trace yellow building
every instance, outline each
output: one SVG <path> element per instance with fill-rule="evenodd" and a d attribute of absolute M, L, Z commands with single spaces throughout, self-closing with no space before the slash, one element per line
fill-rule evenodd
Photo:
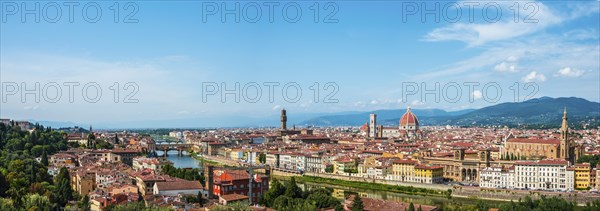
<path fill-rule="evenodd" d="M 393 162 L 392 163 L 392 170 L 391 174 L 388 174 L 388 179 L 399 181 L 408 182 L 413 182 L 414 174 L 414 168 L 415 166 L 418 162 L 415 160 L 406 159 L 404 160 L 397 160 Z"/>
<path fill-rule="evenodd" d="M 71 183 L 72 189 L 81 195 L 87 195 L 91 192 L 93 191 L 96 186 L 95 181 L 95 172 L 77 171 L 78 172 L 74 172 L 73 176 L 71 176 Z"/>
<path fill-rule="evenodd" d="M 382 155 L 382 157 L 397 157 L 402 159 L 404 156 L 405 155 L 401 153 L 391 154 L 393 153 L 384 152 Z"/>
<path fill-rule="evenodd" d="M 442 183 L 443 181 L 443 166 L 436 166 L 420 165 L 416 165 L 415 168 L 414 176 L 415 178 L 415 182 L 422 183 Z"/>
<path fill-rule="evenodd" d="M 342 157 L 344 158 L 339 158 L 334 161 L 334 173 L 337 174 L 343 174 L 347 172 L 356 171 L 357 171 L 357 166 L 355 160 L 347 157 Z"/>
<path fill-rule="evenodd" d="M 590 174 L 591 168 L 590 163 L 580 163 L 582 164 L 577 164 L 573 167 L 575 167 L 575 188 L 578 189 L 586 189 L 591 186 L 590 179 Z"/>

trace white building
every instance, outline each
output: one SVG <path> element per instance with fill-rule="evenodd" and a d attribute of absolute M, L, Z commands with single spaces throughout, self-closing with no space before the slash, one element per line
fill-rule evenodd
<path fill-rule="evenodd" d="M 516 186 L 514 185 L 515 173 L 514 168 L 503 169 L 500 167 L 488 167 L 481 169 L 480 173 L 479 182 L 479 186 L 483 188 L 499 188 L 512 189 Z"/>
<path fill-rule="evenodd" d="M 292 161 L 294 168 L 293 170 L 302 171 L 304 171 L 306 167 L 306 156 L 302 154 L 295 154 L 293 155 L 292 156 L 293 160 Z"/>
<path fill-rule="evenodd" d="M 567 168 L 566 175 L 566 189 L 567 191 L 571 191 L 574 190 L 575 184 L 575 173 L 574 168 Z"/>
<path fill-rule="evenodd" d="M 266 165 L 268 165 L 275 168 L 279 168 L 279 154 L 277 153 L 270 152 L 266 154 L 266 160 L 265 158 Z"/>
<path fill-rule="evenodd" d="M 294 167 L 292 165 L 292 156 L 289 154 L 280 154 L 279 159 L 280 159 L 279 168 L 292 170 Z"/>
<path fill-rule="evenodd" d="M 323 163 L 323 158 L 322 160 L 321 156 L 316 155 L 313 155 L 311 156 L 306 156 L 306 168 L 305 170 L 309 172 L 324 173 L 325 169 L 325 165 Z"/>
<path fill-rule="evenodd" d="M 366 177 L 370 178 L 379 179 L 384 179 L 386 178 L 391 167 L 392 166 L 377 166 L 373 167 L 368 167 L 366 171 Z"/>
<path fill-rule="evenodd" d="M 567 183 L 567 171 L 568 161 L 561 159 L 552 160 L 551 158 L 547 160 L 527 161 L 515 162 L 515 188 L 520 189 L 547 190 L 561 190 L 566 191 L 571 190 L 575 187 Z"/>

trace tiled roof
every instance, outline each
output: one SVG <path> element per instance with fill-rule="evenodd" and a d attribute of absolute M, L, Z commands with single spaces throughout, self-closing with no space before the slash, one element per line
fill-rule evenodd
<path fill-rule="evenodd" d="M 177 181 L 165 182 L 157 182 L 156 185 L 159 191 L 172 190 L 192 190 L 201 189 L 203 188 L 202 184 L 198 181 L 178 180 Z"/>
<path fill-rule="evenodd" d="M 512 138 L 514 139 L 510 139 L 506 142 L 517 143 L 527 143 L 546 144 L 560 145 L 560 140 L 556 139 L 543 139 L 535 138 L 537 139 L 529 138 Z"/>

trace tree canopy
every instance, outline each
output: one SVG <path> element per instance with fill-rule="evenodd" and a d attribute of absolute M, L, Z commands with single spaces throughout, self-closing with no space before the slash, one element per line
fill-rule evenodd
<path fill-rule="evenodd" d="M 323 208 L 335 208 L 341 206 L 340 201 L 331 195 L 332 193 L 330 190 L 322 188 L 307 191 L 303 191 L 297 185 L 293 176 L 292 178 L 283 185 L 276 179 L 272 179 L 269 191 L 264 194 L 259 203 L 265 206 L 284 211 L 294 211 L 315 210 Z"/>

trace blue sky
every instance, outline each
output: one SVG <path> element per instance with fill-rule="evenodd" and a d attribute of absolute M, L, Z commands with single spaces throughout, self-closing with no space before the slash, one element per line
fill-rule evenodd
<path fill-rule="evenodd" d="M 60 4 L 62 14 L 56 23 L 48 22 L 55 14 L 48 2 L 40 1 L 40 8 L 49 8 L 36 24 L 34 15 L 25 15 L 26 21 L 21 21 L 21 13 L 12 14 L 12 7 L 3 0 L 0 45 L 2 91 L 7 100 L 2 102 L 1 116 L 8 118 L 85 122 L 132 121 L 197 118 L 215 118 L 229 116 L 257 117 L 276 114 L 281 107 L 297 113 L 318 113 L 399 108 L 439 108 L 447 110 L 478 108 L 502 102 L 520 101 L 532 97 L 549 96 L 553 97 L 574 96 L 600 102 L 600 18 L 598 1 L 442 1 L 436 13 L 441 20 L 436 21 L 434 15 L 426 15 L 426 20 L 420 19 L 424 8 L 435 8 L 433 1 L 424 5 L 419 1 L 335 1 L 327 7 L 327 2 L 319 1 L 319 22 L 314 23 L 314 1 L 281 2 L 275 7 L 272 24 L 268 19 L 269 8 L 257 1 L 179 1 L 171 2 L 161 1 L 139 2 L 124 8 L 126 2 L 119 2 L 119 21 L 114 23 L 113 1 L 97 2 L 103 12 L 97 23 L 85 21 L 83 13 L 85 2 L 75 7 L 72 24 L 67 18 L 68 8 Z M 230 89 L 237 81 L 242 86 L 252 83 L 279 82 L 273 102 L 268 101 L 268 87 L 262 86 L 262 97 L 258 102 L 236 101 L 229 94 L 224 104 L 219 95 L 208 96 L 203 103 L 203 84 L 208 83 L 225 83 Z M 26 95 L 24 101 L 20 93 L 7 95 L 6 85 L 25 83 L 30 90 L 38 82 L 43 96 L 43 86 L 53 83 L 78 82 L 72 103 L 68 99 L 68 89 L 62 86 L 60 101 L 53 103 L 41 96 L 40 102 L 35 102 L 32 95 Z M 203 4 L 232 8 L 240 4 L 240 22 L 236 24 L 234 15 L 227 15 L 224 24 L 219 12 L 203 21 Z M 438 103 L 431 94 L 421 98 L 422 87 L 414 96 L 401 97 L 408 92 L 402 84 L 433 87 L 437 81 L 440 85 Z M 82 85 L 96 82 L 102 90 L 102 97 L 95 103 L 86 102 L 82 96 Z M 281 93 L 283 84 L 296 82 L 302 90 L 302 97 L 296 102 L 286 102 Z M 303 12 L 295 24 L 284 20 L 282 6 L 297 3 Z M 127 82 L 134 82 L 139 90 L 133 97 L 138 103 L 122 103 L 130 90 L 122 89 Z M 338 89 L 333 98 L 338 103 L 324 103 L 323 99 L 332 90 L 322 86 L 333 81 Z M 254 16 L 252 4 L 261 6 L 262 17 L 255 23 L 247 22 Z M 137 7 L 136 23 L 124 23 L 124 17 Z M 483 89 L 483 84 L 496 84 L 502 91 L 502 97 L 495 98 L 495 89 Z M 120 84 L 119 103 L 114 102 L 114 93 L 110 87 L 116 82 Z M 314 101 L 312 86 L 316 82 L 320 83 L 319 102 Z M 335 7 L 338 11 L 331 17 L 338 22 L 324 24 L 323 20 Z M 467 5 L 474 5 L 473 21 L 469 21 Z M 479 82 L 479 86 L 469 91 L 464 82 Z M 457 5 L 463 15 L 455 22 L 451 22 L 457 11 Z M 455 93 L 453 84 L 461 85 L 460 96 Z M 295 16 L 293 8 L 289 6 L 287 19 Z M 36 1 L 27 1 L 24 6 L 32 9 Z M 416 5 L 417 12 L 409 14 L 410 5 Z M 515 23 L 515 2 L 520 9 Z M 515 82 L 519 88 L 519 97 L 515 99 Z M 23 2 L 17 2 L 17 9 L 23 9 Z M 535 23 L 523 23 L 528 17 Z M 88 18 L 96 15 L 88 10 Z M 250 12 L 243 17 L 243 8 Z M 454 6 L 444 10 L 449 2 Z"/>

